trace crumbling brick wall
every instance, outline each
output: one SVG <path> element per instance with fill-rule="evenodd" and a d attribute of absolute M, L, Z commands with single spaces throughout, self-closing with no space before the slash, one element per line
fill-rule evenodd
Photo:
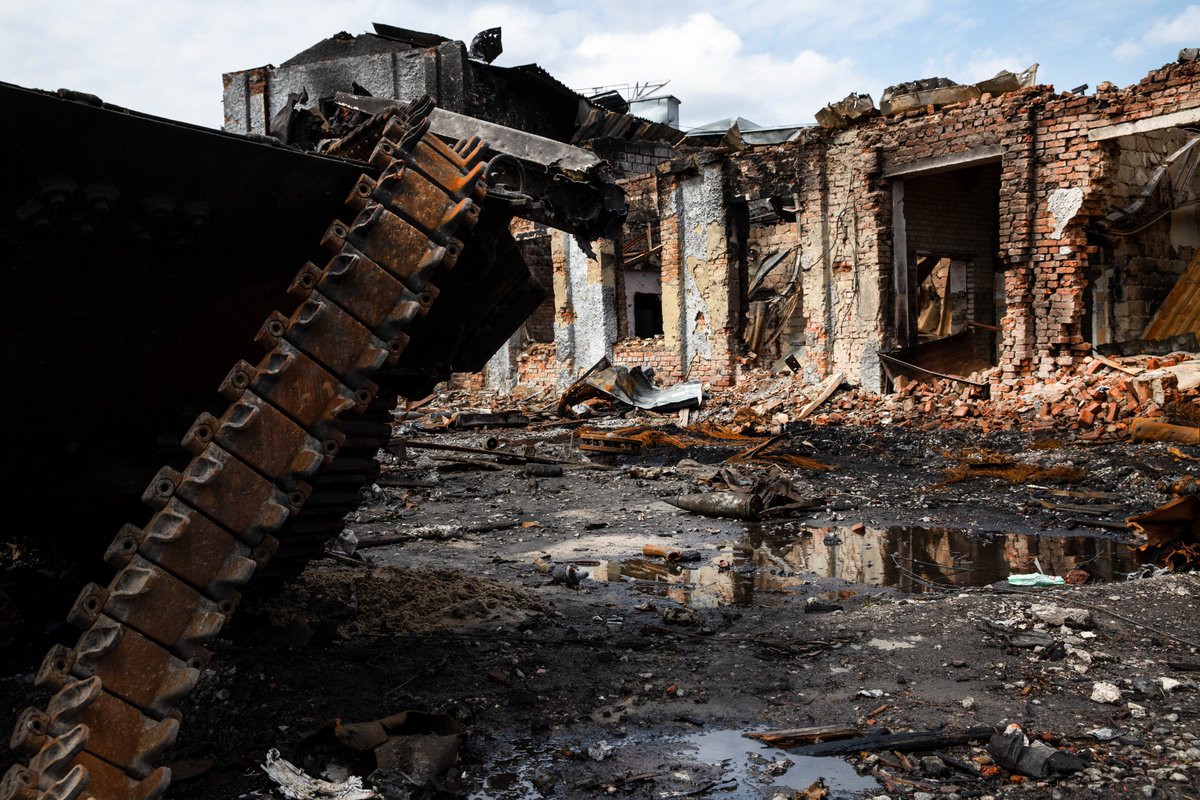
<path fill-rule="evenodd" d="M 1098 298 L 1096 280 L 1107 271 L 1113 337 L 1136 334 L 1200 242 L 1194 211 L 1183 210 L 1134 237 L 1113 243 L 1098 232 L 1107 213 L 1126 204 L 1143 186 L 1141 174 L 1181 137 L 1162 129 L 1200 122 L 1200 66 L 1200 62 L 1169 65 L 1124 90 L 1102 84 L 1094 96 L 1059 94 L 1044 86 L 859 122 L 841 130 L 810 129 L 788 143 L 727 154 L 699 153 L 661 163 L 651 172 L 623 181 L 633 213 L 658 223 L 665 332 L 661 339 L 620 341 L 619 250 L 589 261 L 563 236 L 553 238 L 557 380 L 560 387 L 602 353 L 621 363 L 654 365 L 663 379 L 698 378 L 718 387 L 730 383 L 742 352 L 743 292 L 748 270 L 764 251 L 794 243 L 797 270 L 785 262 L 767 282 L 774 291 L 791 291 L 798 302 L 782 338 L 800 355 L 808 379 L 816 380 L 837 371 L 868 390 L 883 388 L 877 351 L 912 341 L 909 317 L 899 318 L 898 287 L 914 290 L 911 253 L 946 249 L 970 254 L 979 266 L 972 289 L 971 318 L 999 324 L 993 391 L 1014 391 L 1077 364 L 1091 349 Z M 746 204 L 771 196 L 790 198 L 796 223 L 745 224 Z M 530 363 L 531 380 L 545 372 Z"/>
<path fill-rule="evenodd" d="M 729 158 L 736 175 L 734 191 L 749 197 L 795 190 L 801 205 L 797 221 L 806 326 L 803 363 L 814 377 L 843 370 L 851 381 L 870 387 L 873 347 L 897 345 L 899 337 L 892 301 L 893 190 L 908 170 L 919 174 L 999 158 L 999 195 L 995 252 L 1003 274 L 1004 315 L 1000 321 L 999 371 L 994 389 L 1016 388 L 1078 361 L 1090 348 L 1089 333 L 1082 330 L 1093 248 L 1085 228 L 1120 203 L 1106 177 L 1112 167 L 1101 128 L 1200 109 L 1200 64 L 1171 64 L 1126 91 L 1105 87 L 1093 97 L 1054 93 L 1049 87 L 1036 87 L 996 97 L 986 96 L 935 111 L 926 107 L 892 117 L 872 119 L 840 131 L 813 131 L 792 143 L 735 154 Z"/>
<path fill-rule="evenodd" d="M 546 392 L 552 394 L 558 391 L 558 375 L 559 369 L 555 343 L 533 343 L 521 351 L 516 360 L 517 384 L 529 390 Z"/>
<path fill-rule="evenodd" d="M 793 260 L 774 280 L 792 282 L 797 304 L 791 317 L 803 332 L 790 328 L 789 350 L 795 350 L 808 380 L 819 380 L 834 371 L 842 371 L 850 382 L 878 390 L 881 376 L 876 355 L 885 332 L 881 304 L 889 283 L 890 246 L 887 237 L 890 205 L 882 191 L 877 153 L 857 142 L 858 131 L 829 132 L 811 130 L 798 141 L 740 152 L 730 158 L 732 192 L 749 200 L 773 195 L 788 198 L 797 210 L 794 230 L 799 270 Z"/>
<path fill-rule="evenodd" d="M 616 364 L 632 367 L 637 366 L 653 368 L 657 382 L 666 385 L 678 382 L 685 379 L 679 352 L 667 346 L 663 336 L 649 338 L 636 338 L 624 339 L 614 344 L 612 361 Z"/>

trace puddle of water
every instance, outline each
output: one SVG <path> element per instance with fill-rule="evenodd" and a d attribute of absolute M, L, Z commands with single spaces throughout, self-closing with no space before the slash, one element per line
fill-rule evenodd
<path fill-rule="evenodd" d="M 859 775 L 852 765 L 840 758 L 823 758 L 795 755 L 744 737 L 740 730 L 714 730 L 696 734 L 685 739 L 685 743 L 696 749 L 695 760 L 725 767 L 724 777 L 737 779 L 737 787 L 726 791 L 714 791 L 713 796 L 729 798 L 762 797 L 761 788 L 803 790 L 819 779 L 823 779 L 830 792 L 829 799 L 867 796 L 878 793 L 880 786 L 873 777 Z M 792 762 L 781 774 L 772 776 L 766 768 L 773 762 Z"/>
<path fill-rule="evenodd" d="M 696 788 L 695 782 L 708 779 L 697 775 L 697 763 L 713 768 L 712 778 L 719 783 L 704 795 L 731 800 L 761 800 L 785 790 L 803 790 L 822 778 L 830 791 L 829 800 L 843 800 L 875 796 L 881 788 L 873 777 L 860 775 L 845 759 L 798 756 L 744 737 L 741 730 L 707 730 L 679 738 L 659 737 L 652 740 L 636 736 L 618 740 L 618 749 L 632 748 L 649 757 L 640 765 L 655 774 L 655 796 L 673 796 Z M 468 795 L 468 800 L 537 800 L 545 796 L 536 784 L 539 770 L 558 775 L 558 789 L 568 788 L 571 761 L 562 755 L 564 747 L 578 748 L 580 743 L 567 740 L 557 743 L 522 740 L 503 742 L 488 740 L 486 749 L 491 755 L 483 770 L 481 787 Z"/>
<path fill-rule="evenodd" d="M 726 552 L 712 555 L 709 563 L 670 564 L 650 559 L 633 559 L 622 562 L 603 562 L 592 568 L 592 577 L 598 581 L 629 582 L 635 590 L 658 595 L 696 608 L 761 603 L 768 594 L 811 596 L 823 602 L 837 603 L 857 593 L 830 591 L 829 581 L 841 581 L 856 587 L 877 587 L 912 593 L 990 585 L 1015 574 L 1040 570 L 1051 575 L 1064 575 L 1076 568 L 1085 568 L 1099 581 L 1119 580 L 1136 568 L 1129 545 L 1098 537 L 1012 534 L 976 534 L 958 530 L 914 527 L 894 527 L 885 529 L 815 528 L 786 533 L 749 525 L 743 538 Z M 717 567 L 722 558 L 733 565 L 728 570 Z"/>

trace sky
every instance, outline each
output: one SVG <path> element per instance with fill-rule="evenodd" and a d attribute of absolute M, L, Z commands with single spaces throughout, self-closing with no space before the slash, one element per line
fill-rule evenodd
<path fill-rule="evenodd" d="M 536 62 L 573 89 L 669 80 L 665 90 L 681 100 L 681 124 L 686 128 L 737 115 L 766 126 L 810 123 L 817 109 L 854 91 L 870 93 L 877 103 L 886 85 L 937 75 L 965 84 L 1039 63 L 1038 80 L 1062 90 L 1109 81 L 1123 87 L 1176 58 L 1179 48 L 1200 46 L 1200 4 L 1166 0 L 1009 0 L 995 3 L 958 0 L 795 0 L 789 2 L 637 0 L 491 2 L 380 0 L 171 0 L 155 3 L 129 0 L 0 0 L 0 81 L 49 90 L 71 88 L 135 110 L 212 127 L 221 126 L 222 73 L 280 62 L 339 31 L 362 34 L 376 21 L 468 41 L 481 29 L 501 26 L 505 51 L 495 63 L 504 67 Z"/>

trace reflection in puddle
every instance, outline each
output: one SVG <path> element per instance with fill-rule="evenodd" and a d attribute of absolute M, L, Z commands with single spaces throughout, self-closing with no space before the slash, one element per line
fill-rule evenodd
<path fill-rule="evenodd" d="M 837 602 L 839 593 L 830 593 L 829 579 L 865 586 L 884 587 L 904 592 L 922 592 L 988 585 L 1003 580 L 1012 574 L 1040 571 L 1060 577 L 1079 567 L 1101 581 L 1117 580 L 1137 568 L 1128 544 L 1096 537 L 1011 534 L 975 534 L 949 529 L 895 527 L 886 529 L 819 528 L 785 532 L 748 525 L 745 537 L 727 552 L 711 555 L 711 563 L 672 564 L 650 559 L 634 559 L 621 562 L 602 562 L 591 570 L 593 578 L 600 581 L 631 581 L 637 589 L 663 594 L 674 601 L 699 608 L 723 605 L 748 605 L 770 593 L 811 595 L 823 601 Z M 723 558 L 732 563 L 732 569 L 719 569 L 717 563 Z M 825 584 L 814 586 L 812 582 L 823 579 Z"/>
<path fill-rule="evenodd" d="M 840 758 L 823 758 L 793 755 L 781 750 L 744 737 L 740 730 L 715 730 L 692 735 L 683 742 L 696 748 L 696 761 L 722 766 L 725 770 L 723 777 L 736 779 L 737 786 L 728 791 L 713 792 L 714 796 L 729 798 L 738 797 L 755 798 L 764 796 L 753 790 L 754 786 L 803 791 L 820 778 L 830 790 L 829 800 L 850 796 L 860 797 L 861 793 L 880 789 L 874 777 L 859 775 L 852 765 Z M 773 763 L 778 765 L 777 770 L 767 768 Z"/>

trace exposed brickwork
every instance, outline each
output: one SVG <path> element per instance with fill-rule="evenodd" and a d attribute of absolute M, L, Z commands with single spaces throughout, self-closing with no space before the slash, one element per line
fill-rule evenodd
<path fill-rule="evenodd" d="M 653 172 L 656 166 L 678 155 L 677 151 L 666 143 L 658 142 L 627 141 L 619 139 L 601 139 L 592 141 L 587 144 L 596 154 L 610 162 L 615 176 L 619 178 L 633 177 Z"/>
<path fill-rule="evenodd" d="M 613 348 L 613 362 L 630 367 L 637 366 L 654 368 L 656 381 L 661 384 L 671 384 L 685 379 L 681 365 L 679 353 L 666 345 L 662 336 L 646 339 L 627 339 L 616 343 Z"/>
<path fill-rule="evenodd" d="M 557 387 L 559 365 L 555 343 L 551 342 L 533 344 L 525 348 L 517 357 L 517 369 L 518 377 L 517 384 L 528 389 L 539 391 L 547 390 L 553 392 Z"/>

